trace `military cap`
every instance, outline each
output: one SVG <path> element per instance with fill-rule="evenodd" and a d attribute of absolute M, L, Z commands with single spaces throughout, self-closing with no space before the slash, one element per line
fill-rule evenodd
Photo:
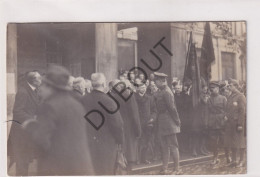
<path fill-rule="evenodd" d="M 210 81 L 209 87 L 211 88 L 220 87 L 220 85 L 218 81 L 212 81 L 211 83 Z"/>
<path fill-rule="evenodd" d="M 169 76 L 163 73 L 155 72 L 154 73 L 155 79 L 163 79 L 167 77 Z"/>
<path fill-rule="evenodd" d="M 229 84 L 233 84 L 235 86 L 239 86 L 239 82 L 237 80 L 230 78 L 229 78 L 228 82 Z"/>
<path fill-rule="evenodd" d="M 221 81 L 219 82 L 220 88 L 225 88 L 227 85 L 228 84 L 224 81 Z"/>

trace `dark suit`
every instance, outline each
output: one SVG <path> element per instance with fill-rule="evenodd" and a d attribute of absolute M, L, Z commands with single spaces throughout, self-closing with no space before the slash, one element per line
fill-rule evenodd
<path fill-rule="evenodd" d="M 136 162 L 137 160 L 137 147 L 138 139 L 141 135 L 141 126 L 139 113 L 137 104 L 136 99 L 134 94 L 128 99 L 130 100 L 124 101 L 117 93 L 111 92 L 111 93 L 114 97 L 119 103 L 120 107 L 119 111 L 122 117 L 124 124 L 124 128 L 125 142 L 123 146 L 128 163 Z M 129 97 L 132 92 L 128 89 L 126 89 L 122 94 L 125 98 Z"/>
<path fill-rule="evenodd" d="M 31 161 L 35 158 L 35 146 L 32 142 L 28 134 L 22 129 L 20 124 L 13 122 L 12 124 L 8 141 L 8 154 L 10 157 L 11 161 L 16 162 L 16 175 L 27 175 L 28 173 L 28 166 Z M 13 120 L 17 121 L 22 124 L 25 121 L 29 119 L 33 118 L 34 115 L 36 115 L 37 109 L 39 105 L 39 100 L 36 92 L 32 90 L 32 88 L 27 84 L 29 83 L 24 83 L 18 90 L 17 94 L 16 94 L 14 106 L 13 111 Z"/>
<path fill-rule="evenodd" d="M 96 175 L 114 175 L 114 167 L 116 160 L 117 148 L 117 144 L 123 144 L 124 139 L 123 122 L 119 111 L 111 114 L 102 108 L 98 102 L 102 103 L 109 111 L 116 111 L 117 107 L 116 103 L 107 94 L 97 90 L 93 90 L 91 93 L 84 96 L 82 101 L 85 109 L 86 110 L 86 114 L 93 110 L 98 110 L 104 117 L 104 123 L 102 127 L 97 130 L 88 122 L 86 122 L 88 129 L 88 133 L 90 148 L 93 159 L 93 163 Z M 96 126 L 100 125 L 101 121 L 101 116 L 95 112 L 88 115 L 89 120 Z"/>
<path fill-rule="evenodd" d="M 225 146 L 231 148 L 244 148 L 246 147 L 246 143 L 244 135 L 245 128 L 246 108 L 246 100 L 245 96 L 237 91 L 238 92 L 234 92 L 228 97 L 227 102 L 226 115 L 228 119 L 225 129 Z M 244 128 L 240 131 L 238 131 L 237 128 L 238 126 L 242 126 Z"/>
<path fill-rule="evenodd" d="M 38 158 L 38 175 L 50 176 L 59 175 L 94 175 L 91 156 L 87 136 L 87 132 L 86 127 L 87 123 L 85 119 L 84 120 L 85 111 L 82 105 L 67 91 L 59 91 L 48 99 L 40 106 L 37 121 L 29 124 L 26 129 L 30 134 L 36 145 L 37 143 L 40 154 Z"/>
<path fill-rule="evenodd" d="M 153 129 L 153 122 L 151 123 L 150 121 L 151 119 L 155 120 L 156 118 L 156 111 L 155 104 L 153 100 L 152 96 L 145 94 L 142 96 L 139 94 L 135 94 L 139 112 L 142 129 L 142 133 L 141 138 L 139 141 L 138 148 L 139 149 L 138 154 L 139 161 L 143 161 L 148 160 L 148 153 L 149 147 L 151 150 L 153 154 L 152 144 L 153 136 L 152 137 Z"/>

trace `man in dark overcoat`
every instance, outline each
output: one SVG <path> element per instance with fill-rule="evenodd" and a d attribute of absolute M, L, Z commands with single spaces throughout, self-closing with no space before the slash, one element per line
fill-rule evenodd
<path fill-rule="evenodd" d="M 225 113 L 227 100 L 224 96 L 219 94 L 219 90 L 220 84 L 216 81 L 212 81 L 209 86 L 211 92 L 211 96 L 208 100 L 207 104 L 208 108 L 208 123 L 210 143 L 211 148 L 213 152 L 213 160 L 211 164 L 211 165 L 215 166 L 215 165 L 219 164 L 218 154 L 219 150 L 220 147 L 223 146 L 223 139 L 225 120 L 226 122 Z"/>
<path fill-rule="evenodd" d="M 139 112 L 141 125 L 142 129 L 142 133 L 141 138 L 138 145 L 138 160 L 142 163 L 150 163 L 148 155 L 149 149 L 154 157 L 152 143 L 153 137 L 152 135 L 153 131 L 154 123 L 156 119 L 156 109 L 155 104 L 152 97 L 147 94 L 146 92 L 146 88 L 147 88 L 145 84 L 141 82 L 138 82 L 139 86 L 137 88 L 137 93 L 135 94 Z"/>
<path fill-rule="evenodd" d="M 24 175 L 28 175 L 28 171 L 29 163 L 36 157 L 35 150 L 35 145 L 31 140 L 26 132 L 22 129 L 21 124 L 28 119 L 31 119 L 36 114 L 40 101 L 37 94 L 37 90 L 41 83 L 41 77 L 39 73 L 35 71 L 26 73 L 26 81 L 19 87 L 16 95 L 15 100 L 13 111 L 13 122 L 11 127 L 10 134 L 8 140 L 8 156 L 10 156 L 10 161 L 11 165 L 14 161 L 16 164 L 16 175 L 19 176 Z"/>
<path fill-rule="evenodd" d="M 123 145 L 123 147 L 126 157 L 127 163 L 128 161 L 128 168 L 131 169 L 132 165 L 136 163 L 137 161 L 138 151 L 138 140 L 141 136 L 141 125 L 140 120 L 139 113 L 135 96 L 132 89 L 129 84 L 128 80 L 121 81 L 117 80 L 113 83 L 111 94 L 118 102 L 120 106 L 120 107 L 119 111 L 122 117 L 124 124 L 124 129 L 125 141 Z M 117 93 L 121 91 L 121 96 Z"/>
<path fill-rule="evenodd" d="M 243 165 L 244 155 L 244 151 L 246 147 L 246 140 L 244 134 L 245 129 L 246 107 L 246 99 L 244 95 L 240 92 L 239 93 L 238 86 L 239 86 L 238 81 L 234 80 L 235 79 L 230 79 L 229 83 L 228 88 L 231 92 L 231 95 L 228 97 L 227 102 L 226 115 L 228 120 L 227 121 L 225 132 L 225 145 L 227 148 L 231 148 L 232 154 L 232 163 L 228 166 L 233 167 L 242 167 Z M 240 155 L 240 160 L 238 163 L 236 155 L 239 151 Z"/>
<path fill-rule="evenodd" d="M 154 73 L 155 77 L 155 83 L 159 89 L 158 93 L 155 96 L 155 100 L 157 111 L 158 116 L 157 117 L 158 128 L 158 132 L 160 136 L 161 145 L 162 149 L 163 165 L 162 169 L 161 174 L 169 174 L 168 167 L 169 160 L 170 156 L 170 153 L 172 153 L 175 169 L 175 174 L 179 174 L 182 172 L 179 168 L 179 153 L 178 142 L 176 134 L 180 132 L 180 121 L 178 113 L 175 104 L 174 100 L 174 96 L 172 92 L 168 86 L 167 83 L 166 79 L 167 75 L 163 73 L 158 73 L 156 72 Z"/>
<path fill-rule="evenodd" d="M 34 119 L 30 119 L 23 123 L 23 128 L 30 134 L 32 139 L 38 146 L 39 153 L 37 175 L 50 176 L 54 176 L 59 175 L 63 176 L 72 175 L 94 175 L 90 152 L 88 144 L 86 127 L 87 121 L 84 119 L 85 111 L 81 104 L 71 95 L 68 85 L 69 73 L 66 69 L 60 66 L 51 66 L 48 70 L 46 75 L 43 79 L 43 83 L 41 87 L 41 95 L 43 99 L 43 103 L 41 105 L 37 114 Z"/>
<path fill-rule="evenodd" d="M 105 93 L 106 85 L 106 81 L 105 77 L 103 73 L 93 73 L 91 76 L 91 81 L 93 89 L 91 93 L 84 96 L 82 101 L 87 114 L 89 114 L 84 117 L 87 119 L 88 135 L 90 142 L 90 146 L 91 152 L 93 159 L 94 168 L 97 175 L 114 175 L 114 169 L 116 161 L 117 152 L 119 146 L 122 147 L 124 140 L 123 121 L 120 113 L 118 110 L 118 106 L 116 101 L 111 97 Z M 94 110 L 96 112 L 89 113 Z"/>

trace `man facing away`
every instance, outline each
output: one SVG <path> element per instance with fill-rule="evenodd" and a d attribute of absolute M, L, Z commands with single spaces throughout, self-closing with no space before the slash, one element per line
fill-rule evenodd
<path fill-rule="evenodd" d="M 22 124 L 25 121 L 32 118 L 36 113 L 40 102 L 37 94 L 37 90 L 41 83 L 41 78 L 40 74 L 36 71 L 31 71 L 26 74 L 26 80 L 21 86 L 18 90 L 16 95 L 15 100 L 13 111 L 13 120 L 17 121 L 12 124 L 8 141 L 8 154 L 10 157 L 10 166 L 14 161 L 16 164 L 16 176 L 24 175 L 28 175 L 28 170 L 29 164 L 35 157 L 35 148 L 34 144 L 31 140 L 26 132 L 22 128 L 18 123 Z"/>
<path fill-rule="evenodd" d="M 174 98 L 173 94 L 167 84 L 167 83 L 166 79 L 167 75 L 163 73 L 158 73 L 156 72 L 154 73 L 155 77 L 155 83 L 156 85 L 159 89 L 158 93 L 155 96 L 155 101 L 158 114 L 158 131 L 160 138 L 162 150 L 163 164 L 163 165 L 162 169 L 160 173 L 163 174 L 171 174 L 168 170 L 168 166 L 170 155 L 170 153 L 172 153 L 175 169 L 175 174 L 181 174 L 181 170 L 179 168 L 179 153 L 178 142 L 176 134 L 180 132 L 180 121 L 178 113 L 175 105 Z"/>
<path fill-rule="evenodd" d="M 93 163 L 95 171 L 97 175 L 115 175 L 114 168 L 115 166 L 118 147 L 122 147 L 124 141 L 124 137 L 123 122 L 120 112 L 118 110 L 118 106 L 115 100 L 112 99 L 109 95 L 105 93 L 106 89 L 106 79 L 103 73 L 93 73 L 91 76 L 91 81 L 93 89 L 91 93 L 84 96 L 82 101 L 86 112 L 85 118 L 87 119 L 88 136 L 89 140 L 91 154 L 93 158 Z M 103 119 L 103 125 L 101 124 Z"/>

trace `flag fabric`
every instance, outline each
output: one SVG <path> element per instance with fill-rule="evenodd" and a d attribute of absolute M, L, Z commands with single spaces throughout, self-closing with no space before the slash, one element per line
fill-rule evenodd
<path fill-rule="evenodd" d="M 184 82 L 191 81 L 192 85 L 190 95 L 191 93 L 192 98 L 192 102 L 193 108 L 197 107 L 199 103 L 200 99 L 200 92 L 201 88 L 200 83 L 200 71 L 199 62 L 197 56 L 196 50 L 195 43 L 192 42 L 192 32 L 190 35 L 189 45 L 187 54 L 185 70 L 184 75 Z"/>
<path fill-rule="evenodd" d="M 205 80 L 207 84 L 209 84 L 211 77 L 211 63 L 215 61 L 214 49 L 213 45 L 211 32 L 210 27 L 210 23 L 208 22 L 206 22 L 204 30 L 204 34 L 202 43 L 201 52 L 200 67 L 200 71 L 201 77 Z"/>

